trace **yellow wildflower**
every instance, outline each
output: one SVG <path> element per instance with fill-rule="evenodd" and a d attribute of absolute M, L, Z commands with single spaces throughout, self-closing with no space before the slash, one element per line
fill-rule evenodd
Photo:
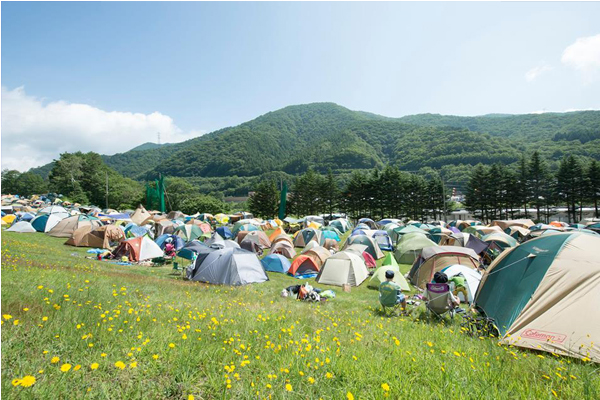
<path fill-rule="evenodd" d="M 21 379 L 20 385 L 24 387 L 29 387 L 36 383 L 36 378 L 30 375 L 28 375 L 26 376 Z"/>
<path fill-rule="evenodd" d="M 66 363 L 62 365 L 60 369 L 63 372 L 68 372 L 71 368 L 72 367 L 71 364 Z"/>

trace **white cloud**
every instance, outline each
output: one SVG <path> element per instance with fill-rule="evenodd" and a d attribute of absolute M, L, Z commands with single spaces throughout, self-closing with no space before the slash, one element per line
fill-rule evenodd
<path fill-rule="evenodd" d="M 105 111 L 86 104 L 79 104 L 60 101 L 45 103 L 40 99 L 26 94 L 23 86 L 12 90 L 2 87 L 2 169 L 7 168 L 23 171 L 35 166 L 39 166 L 58 158 L 60 153 L 80 151 L 84 152 L 93 151 L 102 154 L 112 154 L 126 151 L 145 142 L 156 142 L 158 131 L 161 135 L 161 143 L 178 142 L 200 135 L 200 131 L 184 132 L 175 125 L 171 117 L 157 112 L 148 114 L 113 111 Z"/>
<path fill-rule="evenodd" d="M 579 38 L 572 44 L 567 47 L 563 52 L 561 59 L 562 63 L 584 73 L 587 79 L 592 79 L 595 75 L 600 74 L 600 34 L 599 35 Z"/>
<path fill-rule="evenodd" d="M 542 64 L 533 68 L 526 72 L 525 77 L 525 78 L 528 82 L 532 82 L 533 81 L 542 74 L 553 69 L 552 67 L 544 63 L 542 63 Z"/>

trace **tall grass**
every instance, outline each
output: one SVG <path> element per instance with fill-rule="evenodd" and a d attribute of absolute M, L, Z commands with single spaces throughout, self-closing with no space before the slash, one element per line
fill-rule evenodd
<path fill-rule="evenodd" d="M 124 266 L 87 259 L 84 250 L 62 245 L 63 240 L 36 234 L 2 233 L 2 392 L 6 398 L 191 398 L 283 398 L 294 399 L 387 398 L 543 399 L 547 398 L 600 399 L 600 380 L 597 364 L 499 345 L 494 338 L 475 338 L 462 334 L 457 321 L 428 320 L 419 308 L 408 318 L 387 318 L 380 316 L 376 292 L 363 285 L 347 294 L 335 287 L 336 299 L 320 304 L 306 303 L 278 296 L 282 288 L 302 281 L 272 272 L 268 283 L 233 288 L 186 282 L 169 267 Z M 24 376 L 35 377 L 34 385 L 22 386 Z"/>

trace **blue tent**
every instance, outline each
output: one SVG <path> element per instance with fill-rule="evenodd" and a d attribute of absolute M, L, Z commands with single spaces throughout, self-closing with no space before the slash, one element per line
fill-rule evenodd
<path fill-rule="evenodd" d="M 227 239 L 231 239 L 233 238 L 233 234 L 229 228 L 225 226 L 221 226 L 221 227 L 216 228 L 216 231 L 222 238 Z"/>
<path fill-rule="evenodd" d="M 332 239 L 338 241 L 336 242 L 340 242 L 341 240 L 339 236 L 335 231 L 329 230 L 324 230 L 322 233 L 321 237 L 321 241 L 324 243 L 325 240 L 328 239 Z"/>
<path fill-rule="evenodd" d="M 168 234 L 163 234 L 156 239 L 155 242 L 160 248 L 164 250 L 164 248 L 166 245 L 166 239 L 168 238 L 172 238 L 172 242 L 175 246 L 176 250 L 178 250 L 182 249 L 185 245 L 185 241 L 180 237 L 176 235 Z"/>
<path fill-rule="evenodd" d="M 24 213 L 22 213 L 19 217 L 19 221 L 25 221 L 29 222 L 36 217 L 32 213 L 26 212 Z"/>
<path fill-rule="evenodd" d="M 267 271 L 283 273 L 287 273 L 291 265 L 290 261 L 282 255 L 278 254 L 272 254 L 263 258 L 261 261 L 265 270 Z"/>
<path fill-rule="evenodd" d="M 138 237 L 146 235 L 150 236 L 149 231 L 146 227 L 134 225 L 135 224 L 130 224 L 129 226 L 125 228 L 124 232 L 127 237 L 132 238 Z"/>
<path fill-rule="evenodd" d="M 373 238 L 378 245 L 381 250 L 389 251 L 393 251 L 393 247 L 391 239 L 386 231 L 382 230 L 378 230 L 373 234 Z"/>
<path fill-rule="evenodd" d="M 366 232 L 361 228 L 356 228 L 352 231 L 351 236 L 360 235 L 366 235 Z"/>
<path fill-rule="evenodd" d="M 177 256 L 191 260 L 195 257 L 194 256 L 202 252 L 206 252 L 210 251 L 210 248 L 197 240 L 193 240 L 186 243 L 184 247 L 177 253 Z"/>

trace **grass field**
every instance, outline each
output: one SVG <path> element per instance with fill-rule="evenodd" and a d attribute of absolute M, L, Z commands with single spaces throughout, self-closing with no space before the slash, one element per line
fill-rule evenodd
<path fill-rule="evenodd" d="M 2 393 L 5 398 L 40 398 L 213 399 L 217 398 L 358 399 L 396 398 L 409 399 L 441 398 L 448 399 L 600 399 L 600 376 L 597 364 L 499 345 L 494 338 L 473 338 L 461 333 L 458 320 L 442 322 L 426 319 L 421 307 L 405 318 L 386 318 L 379 315 L 377 293 L 363 285 L 346 294 L 336 287 L 337 298 L 322 304 L 305 303 L 279 296 L 282 288 L 302 281 L 272 272 L 268 283 L 232 288 L 185 282 L 168 267 L 125 266 L 85 259 L 85 250 L 62 245 L 65 240 L 38 234 L 2 233 Z"/>

